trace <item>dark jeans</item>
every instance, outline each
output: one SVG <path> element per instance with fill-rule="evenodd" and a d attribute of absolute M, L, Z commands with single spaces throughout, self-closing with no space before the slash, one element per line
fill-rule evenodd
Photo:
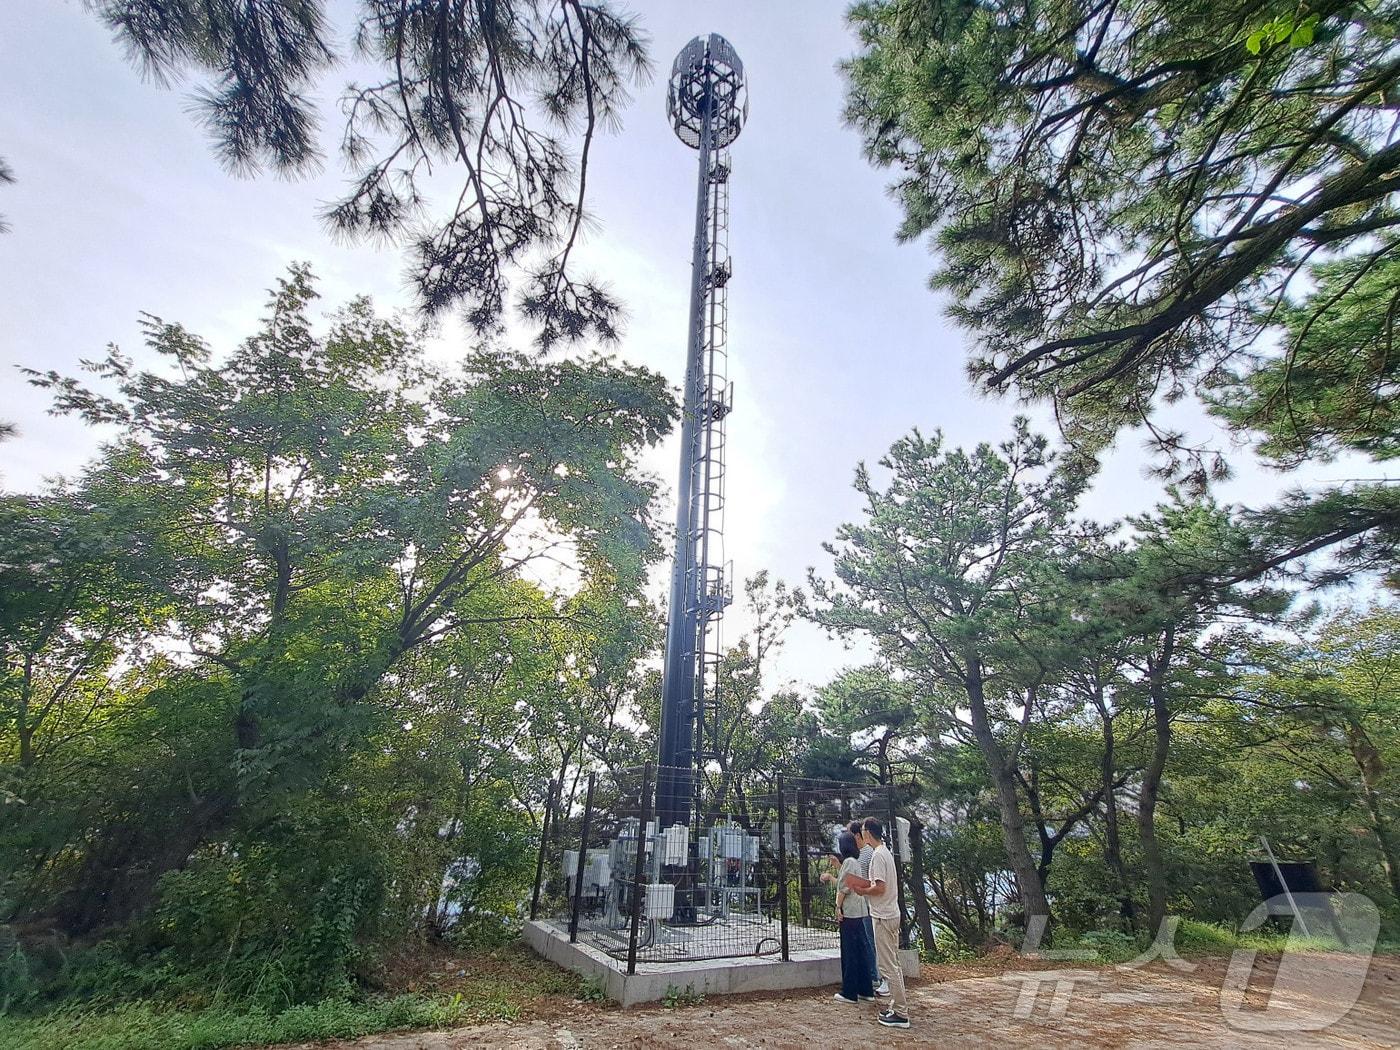
<path fill-rule="evenodd" d="M 867 919 L 850 918 L 840 921 L 840 938 L 842 985 L 842 994 L 849 999 L 874 997 L 874 988 L 871 979 L 871 973 L 875 968 L 874 955 L 866 931 Z"/>
<path fill-rule="evenodd" d="M 881 979 L 877 963 L 873 923 L 872 918 L 867 915 L 860 919 L 861 924 L 868 942 L 870 970 L 872 985 L 878 987 Z"/>

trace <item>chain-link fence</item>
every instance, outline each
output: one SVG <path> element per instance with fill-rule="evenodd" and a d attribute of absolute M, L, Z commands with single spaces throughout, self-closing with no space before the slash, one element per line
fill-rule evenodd
<path fill-rule="evenodd" d="M 766 956 L 788 959 L 801 952 L 838 950 L 839 944 L 834 908 L 834 886 L 820 877 L 823 871 L 835 872 L 836 837 L 851 821 L 873 815 L 892 828 L 907 829 L 907 822 L 896 821 L 889 787 L 778 777 L 773 790 L 757 794 L 729 791 L 717 796 L 702 777 L 688 823 L 659 827 L 655 811 L 657 768 L 650 765 L 609 775 L 595 774 L 566 786 L 554 785 L 545 820 L 530 916 L 568 930 L 571 941 L 582 940 L 634 968 L 638 962 L 669 963 L 729 957 Z M 907 839 L 888 838 L 899 862 Z M 668 770 L 670 776 L 690 778 L 689 770 Z"/>

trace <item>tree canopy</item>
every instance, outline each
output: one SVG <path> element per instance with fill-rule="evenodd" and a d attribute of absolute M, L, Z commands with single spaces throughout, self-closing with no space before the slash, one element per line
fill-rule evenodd
<path fill-rule="evenodd" d="M 1279 459 L 1350 447 L 1388 456 L 1386 401 L 1393 396 L 1394 236 L 1400 152 L 1393 119 L 1399 72 L 1392 5 L 1161 4 L 1153 0 L 1081 4 L 953 0 L 869 0 L 851 10 L 861 49 L 847 65 L 850 116 L 874 162 L 900 171 L 895 190 L 905 209 L 901 238 L 933 233 L 939 256 L 933 284 L 951 292 L 949 310 L 978 337 L 970 374 L 991 387 L 1053 400 L 1071 436 L 1097 448 L 1123 427 L 1139 426 L 1201 478 L 1229 469 L 1219 449 L 1191 447 L 1155 419 L 1161 403 L 1199 392 Z"/>
<path fill-rule="evenodd" d="M 144 74 L 164 83 L 192 74 L 202 80 L 193 105 L 226 168 L 248 176 L 267 168 L 290 177 L 316 169 L 323 157 L 314 91 L 343 62 L 369 66 L 368 78 L 347 83 L 340 99 L 345 118 L 337 151 L 353 178 L 350 190 L 321 213 L 328 230 L 346 238 L 399 244 L 409 253 L 408 278 L 429 315 L 457 307 L 478 331 L 496 330 L 511 304 L 535 324 L 539 343 L 615 334 L 620 306 L 597 279 L 579 276 L 573 254 L 586 220 L 587 171 L 595 135 L 618 122 L 630 86 L 647 78 L 646 37 L 607 0 L 500 0 L 487 4 L 458 0 L 362 0 L 352 26 L 330 26 L 323 0 L 215 0 L 87 0 Z M 457 172 L 459 182 L 445 209 L 435 208 L 428 195 L 435 166 Z M 341 48 L 335 40 L 337 27 L 352 43 Z"/>
<path fill-rule="evenodd" d="M 230 833 L 251 834 L 331 778 L 395 723 L 395 695 L 409 686 L 433 696 L 429 668 L 465 683 L 480 674 L 523 674 L 538 660 L 512 660 L 513 638 L 588 615 L 543 594 L 531 573 L 558 560 L 583 576 L 598 604 L 635 597 L 660 549 L 650 511 L 657 483 L 638 467 L 638 456 L 667 432 L 677 411 L 660 376 L 598 356 L 542 364 L 511 353 L 477 354 L 456 370 L 429 364 L 415 334 L 357 299 L 333 316 L 323 334 L 309 312 L 316 295 L 310 270 L 295 266 L 273 291 L 261 329 L 221 357 L 181 325 L 146 317 L 147 348 L 165 368 L 141 369 L 115 347 L 87 366 L 98 382 L 31 371 L 31 382 L 53 393 L 56 410 L 116 429 L 95 465 L 44 499 L 6 497 L 7 573 L 34 577 L 5 601 L 6 656 L 5 713 L 16 731 L 22 830 L 45 814 L 47 774 L 89 741 L 94 716 L 120 717 L 119 733 L 156 731 L 168 717 L 200 734 L 170 756 L 175 765 L 143 776 L 184 778 L 185 794 L 148 823 L 90 814 L 68 831 L 87 840 L 77 872 L 61 821 L 23 865 L 47 894 L 70 929 L 102 928 L 149 907 L 157 879 Z M 508 711 L 566 703 L 553 687 L 534 700 L 515 692 Z M 123 664 L 152 669 L 153 678 L 122 676 Z M 204 759 L 185 767 L 186 747 Z"/>

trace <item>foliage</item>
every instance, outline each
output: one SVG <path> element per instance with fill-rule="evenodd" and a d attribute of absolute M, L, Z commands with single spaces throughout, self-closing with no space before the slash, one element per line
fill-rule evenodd
<path fill-rule="evenodd" d="M 931 947 L 925 947 L 920 956 L 925 961 L 937 964 L 954 965 L 971 962 L 978 958 L 978 951 L 956 938 L 939 938 Z"/>
<path fill-rule="evenodd" d="M 863 50 L 848 66 L 851 116 L 875 161 L 904 169 L 897 189 L 905 206 L 904 238 L 934 230 L 944 260 L 935 282 L 954 293 L 952 311 L 981 338 L 973 372 L 995 387 L 1014 380 L 1029 394 L 1054 397 L 1081 430 L 1101 434 L 1149 419 L 1157 395 L 1180 396 L 1187 384 L 1217 378 L 1274 319 L 1269 307 L 1293 292 L 1310 305 L 1309 316 L 1330 307 L 1330 288 L 1306 292 L 1308 267 L 1349 253 L 1378 261 L 1389 249 L 1368 239 L 1398 221 L 1390 197 L 1399 156 L 1388 114 L 1397 75 L 1389 27 L 1394 10 L 1360 11 L 1340 4 L 1288 13 L 1262 3 L 1164 5 L 1151 0 L 1087 7 L 1077 5 L 877 0 L 852 9 Z"/>
<path fill-rule="evenodd" d="M 1061 558 L 1070 513 L 1084 480 L 1072 464 L 1056 465 L 1044 439 L 1031 434 L 1025 420 L 1018 420 L 1013 437 L 996 449 L 984 444 L 971 453 L 942 449 L 941 436 L 927 439 L 917 432 L 897 442 L 880 465 L 892 473 L 888 489 L 879 490 L 864 465 L 857 469 L 856 485 L 867 505 L 865 522 L 841 526 L 836 545 L 829 545 L 839 584 L 811 576 L 817 622 L 844 635 L 863 631 L 921 695 L 920 715 L 928 731 L 975 744 L 982 755 L 1000 807 L 1007 858 L 1031 914 L 1049 914 L 1040 878 L 1031 865 L 1016 787 L 1016 768 L 1028 729 L 1039 708 L 1037 692 L 1062 658 L 1062 633 L 1054 600 L 1026 601 L 1025 592 L 1053 585 L 1048 570 Z"/>
<path fill-rule="evenodd" d="M 1295 467 L 1309 460 L 1328 461 L 1349 450 L 1383 462 L 1400 455 L 1400 430 L 1393 407 L 1400 390 L 1400 367 L 1393 353 L 1393 316 L 1400 301 L 1400 266 L 1390 254 L 1396 246 L 1392 237 L 1377 252 L 1344 257 L 1315 267 L 1311 276 L 1318 286 L 1304 301 L 1288 301 L 1279 309 L 1277 319 L 1286 332 L 1284 352 L 1252 362 L 1251 367 L 1233 372 L 1228 382 L 1209 393 L 1215 411 L 1237 429 L 1257 432 L 1259 452 L 1281 467 Z"/>
<path fill-rule="evenodd" d="M 349 1039 L 384 1031 L 440 1028 L 518 1018 L 540 991 L 535 986 L 484 986 L 442 997 L 404 995 L 358 1001 L 332 997 L 316 1003 L 273 1010 L 256 1007 L 218 1007 L 196 1012 L 162 1009 L 138 1002 L 107 1012 L 56 1014 L 42 1019 L 0 1018 L 0 1043 L 15 1050 L 57 1050 L 74 1046 L 89 1050 L 142 1050 L 154 1046 L 176 1050 L 214 1050 L 221 1047 L 276 1044 L 327 1039 Z"/>
<path fill-rule="evenodd" d="M 924 940 L 937 924 L 966 946 L 1019 937 L 1028 916 L 1051 915 L 1062 931 L 1093 931 L 1111 956 L 1159 928 L 1170 913 L 1219 920 L 1246 915 L 1258 898 L 1246 862 L 1263 834 L 1290 855 L 1314 857 L 1330 884 L 1363 892 L 1393 909 L 1393 742 L 1387 688 L 1392 612 L 1310 628 L 1305 610 L 1289 621 L 1290 595 L 1255 579 L 1260 540 L 1237 510 L 1173 489 L 1155 511 L 1116 528 L 1070 518 L 1081 479 L 1074 461 L 1057 464 L 1020 423 L 1010 442 L 969 454 L 915 434 L 898 442 L 884 461 L 885 486 L 862 467 L 855 482 L 867 506 L 863 521 L 839 529 L 833 582 L 814 575 L 808 616 L 840 634 L 864 633 L 875 643 L 879 663 L 844 671 L 813 698 L 831 747 L 901 786 L 902 805 L 923 824 L 917 879 L 908 888 Z M 1279 631 L 1309 632 L 1306 646 L 1280 648 Z M 1338 691 L 1339 682 L 1357 683 L 1355 700 Z"/>
<path fill-rule="evenodd" d="M 701 1005 L 705 1002 L 707 996 L 702 992 L 697 992 L 692 984 L 688 984 L 683 988 L 670 983 L 667 987 L 662 999 L 663 1006 L 670 1009 L 693 1007 Z"/>
<path fill-rule="evenodd" d="M 1092 952 L 1096 961 L 1106 963 L 1123 963 L 1137 958 L 1148 945 L 1140 938 L 1117 930 L 1092 930 L 1087 932 L 1065 936 L 1058 935 L 1054 938 L 1053 947 L 1058 950 L 1081 951 Z"/>
<path fill-rule="evenodd" d="M 1102 451 L 1124 429 L 1142 427 L 1162 457 L 1157 473 L 1182 478 L 1196 493 L 1231 471 L 1226 450 L 1163 424 L 1161 406 L 1195 395 L 1235 433 L 1283 468 L 1355 451 L 1382 461 L 1394 455 L 1395 325 L 1400 273 L 1394 261 L 1400 143 L 1391 117 L 1400 83 L 1395 46 L 1396 5 L 1280 7 L 1257 0 L 1222 5 L 1149 1 L 1088 5 L 991 0 L 867 0 L 851 8 L 861 50 L 846 66 L 849 116 L 874 162 L 900 172 L 893 190 L 904 205 L 901 239 L 931 234 L 939 259 L 932 284 L 949 293 L 949 312 L 978 337 L 969 372 L 989 388 L 1050 401 L 1066 435 L 1084 452 Z M 1390 572 L 1400 527 L 1394 484 L 1384 481 L 1334 486 L 1318 494 L 1296 494 L 1253 518 L 1261 537 L 1256 576 L 1316 551 L 1330 551 L 1342 565 L 1326 582 L 1362 568 Z"/>
<path fill-rule="evenodd" d="M 6 658 L 0 685 L 0 758 L 6 802 L 0 813 L 0 900 L 8 918 L 65 935 L 109 937 L 98 958 L 133 975 L 123 996 L 160 993 L 282 1006 L 346 993 L 373 970 L 375 944 L 449 932 L 481 944 L 514 928 L 531 874 L 532 817 L 550 775 L 614 753 L 622 737 L 586 734 L 562 760 L 555 745 L 578 737 L 574 704 L 583 690 L 612 694 L 610 721 L 625 717 L 649 638 L 634 604 L 659 549 L 649 508 L 657 485 L 637 461 L 668 429 L 676 411 L 660 377 L 595 355 L 548 363 L 504 352 L 474 354 L 456 371 L 425 361 L 417 334 L 357 299 L 318 331 L 310 271 L 296 266 L 274 291 L 262 329 L 222 359 L 181 326 L 148 317 L 149 351 L 168 366 L 143 370 L 114 347 L 90 367 L 96 386 L 51 372 L 29 374 L 62 411 L 110 428 L 114 436 L 82 476 L 32 496 L 6 496 L 0 638 Z M 543 588 L 541 568 L 566 562 L 577 585 L 571 593 Z M 46 980 L 46 995 L 89 981 L 73 967 Z M 581 658 L 605 657 L 597 678 L 583 682 Z"/>
<path fill-rule="evenodd" d="M 579 995 L 581 1001 L 589 1003 L 600 1003 L 605 1001 L 607 997 L 605 982 L 600 975 L 594 974 L 583 979 Z"/>
<path fill-rule="evenodd" d="M 350 27 L 355 61 L 373 68 L 368 83 L 349 82 L 341 98 L 346 120 L 338 149 L 353 177 L 348 195 L 326 207 L 322 217 L 333 234 L 397 244 L 410 252 L 409 279 L 429 314 L 459 305 L 478 332 L 499 329 L 514 270 L 524 272 L 517 306 L 536 324 L 541 345 L 593 335 L 614 338 L 619 307 L 599 281 L 577 277 L 570 260 L 586 217 L 587 166 L 598 129 L 617 124 L 630 85 L 647 77 L 646 36 L 610 3 L 512 1 L 483 5 L 452 0 L 362 0 Z M 194 3 L 187 0 L 87 0 L 142 71 L 163 83 L 192 73 L 211 82 L 195 93 L 194 109 L 227 169 L 246 175 L 270 166 L 281 176 L 304 174 L 322 163 L 312 91 L 339 62 L 323 0 Z M 433 215 L 426 194 L 435 165 L 459 171 L 460 191 L 447 213 Z"/>
<path fill-rule="evenodd" d="M 507 953 L 528 901 L 543 799 L 556 791 L 567 808 L 591 772 L 633 767 L 655 744 L 661 618 L 644 591 L 660 551 L 653 506 L 658 484 L 638 465 L 676 416 L 660 377 L 597 355 L 557 361 L 483 350 L 451 370 L 425 360 L 418 333 L 357 300 L 322 324 L 311 316 L 315 282 L 300 266 L 276 287 L 260 330 L 222 359 L 181 326 L 148 318 L 149 349 L 167 364 L 144 369 L 112 347 L 88 383 L 51 372 L 30 374 L 62 410 L 111 429 L 98 459 L 78 477 L 0 500 L 0 873 L 0 1003 L 53 1018 L 6 1022 L 0 1037 L 47 1044 L 218 1046 L 518 1015 L 525 990 L 594 997 L 596 989 L 560 976 L 471 978 L 460 1000 L 363 998 L 384 983 L 386 958 L 444 940 L 470 953 Z M 744 583 L 751 628 L 720 662 L 718 756 L 705 773 L 714 813 L 746 820 L 781 772 L 890 785 L 919 842 L 905 890 L 924 951 L 954 962 L 976 946 L 1024 942 L 1032 918 L 1053 918 L 1050 945 L 1134 958 L 1166 915 L 1185 916 L 1183 951 L 1279 942 L 1229 933 L 1258 897 L 1246 863 L 1261 834 L 1286 855 L 1313 858 L 1327 884 L 1370 895 L 1396 923 L 1396 612 L 1385 604 L 1318 621 L 1257 577 L 1279 557 L 1246 514 L 1177 488 L 1152 513 L 1118 524 L 1076 517 L 1088 463 L 1059 455 L 1019 420 L 1005 443 L 963 451 L 914 431 L 856 479 L 865 514 L 836 533 L 832 579 L 812 572 L 810 596 L 760 571 Z M 797 615 L 875 644 L 870 659 L 813 688 L 772 679 L 773 658 Z M 674 986 L 667 1006 L 695 1005 L 703 995 Z"/>

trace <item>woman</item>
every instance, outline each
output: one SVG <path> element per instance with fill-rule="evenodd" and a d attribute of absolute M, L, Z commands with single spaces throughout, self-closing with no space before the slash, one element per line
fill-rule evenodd
<path fill-rule="evenodd" d="M 840 935 L 842 987 L 833 997 L 838 1001 L 854 1004 L 863 1000 L 868 1001 L 874 998 L 871 974 L 875 967 L 863 924 L 868 911 L 868 904 L 864 897 L 851 891 L 846 884 L 848 876 L 860 877 L 859 850 L 855 837 L 848 831 L 843 831 L 838 838 L 840 867 L 835 880 L 837 885 L 836 908 Z"/>

